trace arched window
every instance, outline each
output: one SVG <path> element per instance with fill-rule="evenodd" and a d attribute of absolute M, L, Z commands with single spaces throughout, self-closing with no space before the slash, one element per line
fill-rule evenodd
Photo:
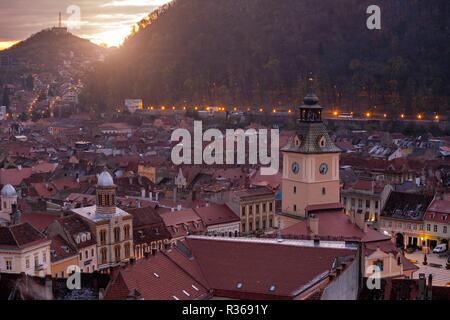
<path fill-rule="evenodd" d="M 116 242 L 120 242 L 120 229 L 121 228 L 117 227 L 115 228 L 114 229 L 114 241 Z"/>
<path fill-rule="evenodd" d="M 130 225 L 125 225 L 124 228 L 124 238 L 128 240 L 129 238 L 130 240 Z"/>
<path fill-rule="evenodd" d="M 106 244 L 106 230 L 101 230 L 100 233 L 100 240 L 102 245 Z"/>

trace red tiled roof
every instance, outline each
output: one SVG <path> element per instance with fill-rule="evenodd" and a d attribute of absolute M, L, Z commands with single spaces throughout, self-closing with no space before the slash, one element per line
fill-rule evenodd
<path fill-rule="evenodd" d="M 25 222 L 20 224 L 7 227 L 0 227 L 0 247 L 13 248 L 21 248 L 37 244 L 43 242 L 48 241 L 43 234 L 37 230 L 29 223 Z"/>
<path fill-rule="evenodd" d="M 176 264 L 163 253 L 160 253 L 155 256 L 147 259 L 138 260 L 134 265 L 129 265 L 122 269 L 120 269 L 115 277 L 108 286 L 105 293 L 106 300 L 125 300 L 131 292 L 135 290 L 139 292 L 144 300 L 190 300 L 203 299 L 209 296 L 207 289 Z"/>
<path fill-rule="evenodd" d="M 29 178 L 32 174 L 32 168 L 23 168 L 21 169 L 0 169 L 0 184 L 4 185 L 6 184 L 10 184 L 14 186 L 17 186 L 21 184 L 23 180 Z"/>
<path fill-rule="evenodd" d="M 165 225 L 169 227 L 171 226 L 175 226 L 185 224 L 191 222 L 199 222 L 202 220 L 201 219 L 196 213 L 193 209 L 189 209 L 185 210 L 172 212 L 169 212 L 163 213 L 160 215 L 163 220 Z"/>
<path fill-rule="evenodd" d="M 371 192 L 372 190 L 376 193 L 379 193 L 383 191 L 384 187 L 383 183 L 378 181 L 378 182 L 367 180 L 359 180 L 354 183 L 344 185 L 344 189 L 348 190 L 349 189 L 357 190 L 362 191 L 367 191 Z"/>
<path fill-rule="evenodd" d="M 350 218 L 340 211 L 330 212 L 321 212 L 315 213 L 319 220 L 319 237 L 328 238 L 361 239 L 359 241 L 366 242 L 383 241 L 391 238 L 383 234 L 368 227 L 366 233 L 350 221 Z M 308 236 L 309 232 L 306 221 L 301 221 L 281 231 L 282 235 L 289 236 Z"/>
<path fill-rule="evenodd" d="M 52 251 L 51 258 L 51 262 L 57 262 L 68 258 L 71 257 L 77 256 L 77 251 L 70 247 L 68 243 L 61 237 L 61 236 L 57 235 L 51 238 L 50 238 L 52 242 L 51 243 L 51 247 L 50 247 Z"/>
<path fill-rule="evenodd" d="M 450 224 L 450 201 L 448 200 L 434 199 L 431 203 L 427 210 L 426 214 L 425 212 L 424 220 L 428 221 L 432 221 L 437 223 Z"/>
<path fill-rule="evenodd" d="M 58 222 L 64 230 L 68 236 L 70 236 L 76 244 L 76 236 L 80 233 L 87 232 L 91 233 L 91 239 L 84 242 L 81 242 L 75 245 L 79 248 L 83 248 L 97 244 L 96 243 L 96 236 L 91 232 L 90 228 L 84 220 L 77 215 L 74 214 L 58 219 Z"/>
<path fill-rule="evenodd" d="M 331 270 L 333 263 L 337 257 L 349 257 L 355 254 L 354 250 L 317 247 L 310 247 L 264 242 L 231 240 L 211 238 L 207 239 L 195 238 L 187 238 L 186 242 L 208 283 L 217 296 L 248 299 L 261 299 L 265 298 L 292 299 L 301 293 L 301 289 L 319 276 Z"/>
<path fill-rule="evenodd" d="M 444 200 L 437 199 L 433 200 L 428 209 L 428 211 L 436 212 L 437 213 L 441 213 L 450 214 L 450 200 Z"/>
<path fill-rule="evenodd" d="M 256 174 L 252 177 L 250 179 L 250 184 L 254 186 L 267 186 L 274 190 L 279 188 L 281 185 L 282 175 L 281 171 L 277 172 L 277 174 L 267 176 L 261 175 L 261 170 L 259 169 Z"/>
<path fill-rule="evenodd" d="M 51 214 L 43 213 L 38 213 L 32 212 L 34 213 L 28 213 L 22 214 L 21 218 L 21 222 L 26 222 L 30 223 L 33 227 L 42 232 L 43 231 L 54 221 L 60 217 Z"/>
<path fill-rule="evenodd" d="M 239 222 L 240 218 L 225 204 L 211 204 L 211 205 L 194 209 L 194 210 L 202 220 L 206 226 L 211 226 L 229 223 L 235 222 Z"/>

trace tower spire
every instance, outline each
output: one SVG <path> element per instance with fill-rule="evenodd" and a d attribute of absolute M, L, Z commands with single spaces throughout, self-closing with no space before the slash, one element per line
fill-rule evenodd
<path fill-rule="evenodd" d="M 304 100 L 305 105 L 314 105 L 318 104 L 319 100 L 319 99 L 315 93 L 314 88 L 315 79 L 313 73 L 311 72 L 308 73 L 307 86 L 307 94 L 304 99 Z"/>
<path fill-rule="evenodd" d="M 60 11 L 59 14 L 59 22 L 58 27 L 61 28 L 62 28 L 62 15 Z"/>

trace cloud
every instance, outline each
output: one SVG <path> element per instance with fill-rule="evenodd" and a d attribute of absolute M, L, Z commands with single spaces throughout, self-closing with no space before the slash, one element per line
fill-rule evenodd
<path fill-rule="evenodd" d="M 170 1 L 164 0 L 115 0 L 111 2 L 110 2 L 100 5 L 100 7 L 137 7 L 152 6 L 152 7 L 164 5 Z"/>

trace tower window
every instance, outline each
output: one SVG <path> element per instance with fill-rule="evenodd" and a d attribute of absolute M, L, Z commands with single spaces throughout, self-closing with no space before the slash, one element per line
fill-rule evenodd
<path fill-rule="evenodd" d="M 292 207 L 294 208 L 294 212 L 298 211 L 297 210 L 297 206 L 295 205 Z"/>
<path fill-rule="evenodd" d="M 326 188 L 322 188 L 322 195 L 326 195 Z"/>
<path fill-rule="evenodd" d="M 294 195 L 297 191 L 297 189 L 295 185 L 293 189 Z"/>

